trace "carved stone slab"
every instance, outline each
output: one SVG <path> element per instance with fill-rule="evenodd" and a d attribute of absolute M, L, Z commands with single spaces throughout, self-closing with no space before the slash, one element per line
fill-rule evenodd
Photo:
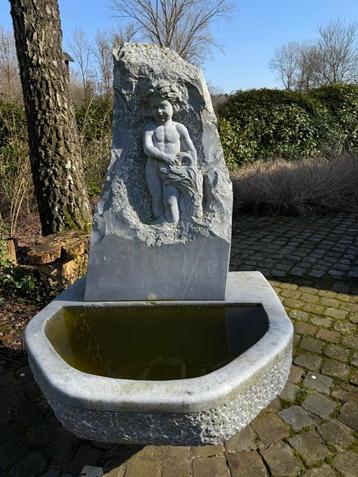
<path fill-rule="evenodd" d="M 209 93 L 200 69 L 184 61 L 172 50 L 144 44 L 125 44 L 114 52 L 114 100 L 112 156 L 102 196 L 94 215 L 85 297 L 88 301 L 111 300 L 223 300 L 225 296 L 231 238 L 232 188 L 224 159 Z"/>

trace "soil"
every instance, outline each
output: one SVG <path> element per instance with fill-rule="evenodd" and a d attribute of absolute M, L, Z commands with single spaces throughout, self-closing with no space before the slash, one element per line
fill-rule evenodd
<path fill-rule="evenodd" d="M 0 289 L 0 365 L 4 367 L 3 359 L 6 363 L 10 358 L 7 349 L 15 350 L 19 350 L 23 349 L 23 333 L 27 323 L 44 305 L 39 303 L 34 299 L 15 296 L 9 296 L 6 289 Z M 28 214 L 23 214 L 20 218 L 18 224 L 16 237 L 18 260 L 18 264 L 26 264 L 26 252 L 31 242 L 41 235 L 41 228 L 39 218 L 35 212 Z"/>

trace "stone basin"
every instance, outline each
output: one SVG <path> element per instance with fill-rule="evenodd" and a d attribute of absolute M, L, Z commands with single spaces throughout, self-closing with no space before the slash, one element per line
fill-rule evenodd
<path fill-rule="evenodd" d="M 260 272 L 229 272 L 226 301 L 194 302 L 89 302 L 83 301 L 85 282 L 81 280 L 70 287 L 32 319 L 26 329 L 25 343 L 34 376 L 60 422 L 79 437 L 103 442 L 120 443 L 183 445 L 216 444 L 229 438 L 244 427 L 281 392 L 288 378 L 292 357 L 293 327 L 273 289 Z M 81 348 L 84 340 L 92 341 L 89 333 L 76 331 L 83 337 L 76 355 L 69 349 L 76 332 L 67 328 L 72 316 L 98 314 L 102 309 L 104 323 L 106 314 L 123 311 L 128 320 L 134 310 L 148 310 L 148 317 L 155 310 L 168 311 L 168 321 L 171 315 L 170 311 L 178 308 L 183 311 L 183 324 L 186 310 L 211 310 L 207 318 L 198 316 L 198 323 L 185 323 L 188 332 L 187 341 L 195 352 L 190 352 L 192 366 L 185 366 L 186 358 L 144 360 L 146 356 L 143 323 L 138 321 L 137 329 L 141 339 L 139 351 L 141 367 L 132 365 L 133 355 L 127 367 L 113 366 L 113 356 L 101 356 L 93 362 L 100 339 L 90 348 L 91 366 L 84 364 Z M 158 352 L 178 355 L 178 342 L 186 343 L 175 318 L 162 340 L 169 344 L 157 342 Z M 232 313 L 239 310 L 236 318 L 214 319 L 211 326 L 209 317 L 226 307 Z M 56 339 L 66 333 L 72 336 L 72 341 L 60 339 L 61 347 Z M 128 335 L 127 355 L 131 351 L 130 331 Z M 148 335 L 148 342 L 153 341 L 153 336 Z M 120 354 L 120 350 L 116 350 L 116 359 Z M 67 322 L 63 317 L 68 313 Z M 121 347 L 125 349 L 125 339 Z M 80 323 L 87 328 L 87 323 Z"/>

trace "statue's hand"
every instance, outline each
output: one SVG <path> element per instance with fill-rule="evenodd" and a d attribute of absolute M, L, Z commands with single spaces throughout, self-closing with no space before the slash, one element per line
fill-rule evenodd
<path fill-rule="evenodd" d="M 178 162 L 177 161 L 176 155 L 172 154 L 168 154 L 167 156 L 167 160 L 165 162 L 169 165 L 174 165 Z"/>

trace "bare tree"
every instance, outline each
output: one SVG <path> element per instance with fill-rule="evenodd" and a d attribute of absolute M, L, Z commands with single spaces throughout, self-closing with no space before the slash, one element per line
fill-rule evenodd
<path fill-rule="evenodd" d="M 269 64 L 269 67 L 278 74 L 278 77 L 286 89 L 289 90 L 295 89 L 296 85 L 297 77 L 299 75 L 300 63 L 301 48 L 300 44 L 295 42 L 291 42 L 282 46 L 276 50 L 274 55 Z"/>
<path fill-rule="evenodd" d="M 63 60 L 61 27 L 57 0 L 10 0 L 12 17 L 27 120 L 32 176 L 44 235 L 60 232 L 65 229 L 87 229 L 91 220 L 91 212 L 85 186 L 80 149 L 73 105 L 70 98 L 67 71 Z"/>
<path fill-rule="evenodd" d="M 320 67 L 320 63 L 319 54 L 316 44 L 299 44 L 298 59 L 298 71 L 294 81 L 295 85 L 295 89 L 301 91 L 308 91 L 308 90 L 319 86 L 322 84 L 320 75 L 319 71 Z"/>
<path fill-rule="evenodd" d="M 335 19 L 328 23 L 328 25 L 319 29 L 320 37 L 317 44 L 318 54 L 318 61 L 317 68 L 322 78 L 322 83 L 330 84 L 333 83 L 346 83 L 358 81 L 358 23 L 346 23 L 339 19 Z"/>
<path fill-rule="evenodd" d="M 326 26 L 319 29 L 320 38 L 309 44 L 292 42 L 284 45 L 276 51 L 269 65 L 271 69 L 275 71 L 286 89 L 306 90 L 326 84 L 339 83 L 354 83 L 358 81 L 358 24 L 347 24 L 341 20 L 333 20 Z"/>
<path fill-rule="evenodd" d="M 112 72 L 113 67 L 112 58 L 113 37 L 107 32 L 102 31 L 98 31 L 95 38 L 95 42 L 94 55 L 96 63 L 99 76 L 98 87 L 99 93 L 111 96 L 113 75 Z"/>
<path fill-rule="evenodd" d="M 226 15 L 232 9 L 227 0 L 111 0 L 111 8 L 114 14 L 119 17 L 125 17 L 131 20 L 138 32 L 140 32 L 145 40 L 157 44 L 162 47 L 169 47 L 177 51 L 184 59 L 194 62 L 200 62 L 208 55 L 210 48 L 216 44 L 210 30 L 211 24 L 217 19 Z"/>
<path fill-rule="evenodd" d="M 16 52 L 15 40 L 12 32 L 6 30 L 0 26 L 0 98 L 2 97 L 8 100 L 15 100 L 19 98 L 21 94 L 21 89 Z"/>
<path fill-rule="evenodd" d="M 73 31 L 72 38 L 69 43 L 69 48 L 73 56 L 76 63 L 75 69 L 78 71 L 81 79 L 84 97 L 87 98 L 93 96 L 94 70 L 94 57 L 93 50 L 82 29 L 78 28 Z"/>

